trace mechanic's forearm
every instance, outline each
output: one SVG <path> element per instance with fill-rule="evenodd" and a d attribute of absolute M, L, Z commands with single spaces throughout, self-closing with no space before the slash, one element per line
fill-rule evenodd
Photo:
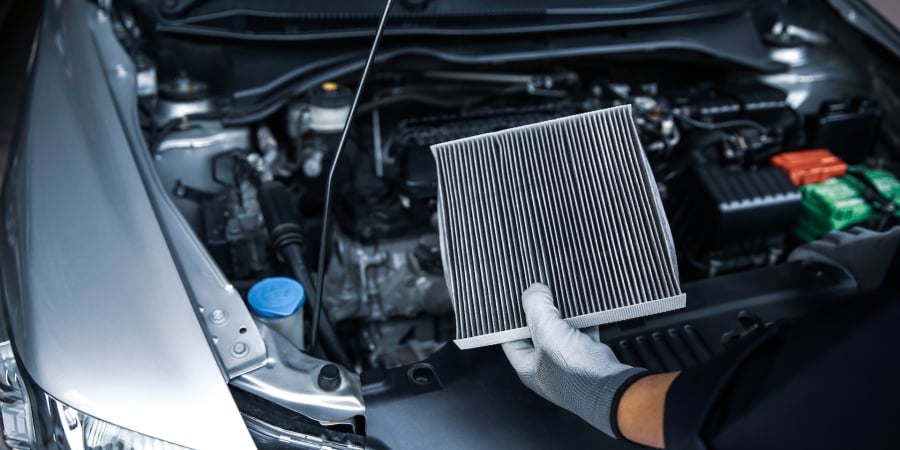
<path fill-rule="evenodd" d="M 680 372 L 667 373 L 650 375 L 639 379 L 630 385 L 622 395 L 618 405 L 617 416 L 617 422 L 620 433 L 627 439 L 640 444 L 658 448 L 664 448 L 664 442 L 663 423 L 666 395 L 670 386 Z"/>

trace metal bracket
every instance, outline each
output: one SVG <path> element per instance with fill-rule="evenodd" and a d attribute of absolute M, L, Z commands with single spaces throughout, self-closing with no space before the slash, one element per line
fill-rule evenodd
<path fill-rule="evenodd" d="M 267 347 L 273 355 L 265 366 L 254 370 L 232 380 L 231 385 L 270 401 L 325 425 L 344 424 L 354 424 L 355 416 L 365 416 L 365 408 L 359 376 L 340 366 L 315 358 L 300 351 L 291 345 L 286 339 L 263 324 L 259 324 L 258 328 Z M 334 390 L 323 389 L 317 382 L 321 369 L 326 366 L 336 367 L 340 374 L 340 383 Z"/>

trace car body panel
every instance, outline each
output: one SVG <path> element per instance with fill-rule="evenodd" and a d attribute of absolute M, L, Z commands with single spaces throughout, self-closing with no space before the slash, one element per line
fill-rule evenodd
<path fill-rule="evenodd" d="M 5 188 L 3 209 L 6 238 L 0 250 L 5 305 L 20 364 L 41 389 L 60 401 L 100 419 L 160 439 L 195 448 L 250 448 L 254 445 L 227 387 L 227 380 L 204 334 L 144 185 L 106 79 L 114 77 L 129 79 L 128 65 L 112 65 L 100 56 L 97 41 L 116 43 L 110 23 L 102 12 L 85 0 L 59 0 L 46 5 L 26 103 Z"/>

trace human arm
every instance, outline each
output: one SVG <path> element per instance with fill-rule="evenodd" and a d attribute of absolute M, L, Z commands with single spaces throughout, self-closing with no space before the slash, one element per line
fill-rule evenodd
<path fill-rule="evenodd" d="M 552 294 L 547 286 L 534 284 L 523 295 L 523 306 L 532 339 L 504 344 L 504 351 L 524 384 L 549 401 L 576 414 L 608 435 L 618 437 L 620 432 L 627 439 L 647 445 L 662 446 L 662 422 L 666 391 L 677 373 L 650 375 L 644 370 L 620 363 L 609 347 L 593 337 L 574 328 L 560 318 L 558 309 L 553 305 Z"/>
<path fill-rule="evenodd" d="M 616 413 L 618 429 L 622 436 L 631 441 L 644 445 L 656 448 L 664 448 L 664 416 L 666 396 L 670 387 L 680 372 L 669 372 L 665 373 L 648 375 L 638 379 L 626 387 L 619 401 Z"/>

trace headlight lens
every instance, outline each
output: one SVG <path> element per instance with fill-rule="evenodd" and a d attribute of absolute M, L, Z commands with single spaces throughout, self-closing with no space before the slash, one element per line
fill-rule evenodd
<path fill-rule="evenodd" d="M 31 448 L 35 441 L 34 422 L 32 416 L 32 411 L 24 380 L 19 372 L 10 341 L 5 341 L 0 344 L 0 370 L 2 370 L 2 378 L 0 378 L 0 415 L 2 419 L 3 437 L 7 446 L 14 449 Z"/>
<path fill-rule="evenodd" d="M 9 341 L 0 342 L 0 369 L 3 375 L 0 379 L 0 416 L 2 416 L 3 437 L 6 445 L 13 449 L 31 449 L 41 446 L 40 442 L 53 443 L 54 448 L 66 448 L 74 450 L 103 449 L 142 450 L 146 449 L 159 450 L 177 450 L 187 448 L 147 436 L 98 419 L 75 409 L 45 394 L 41 394 L 43 400 L 33 408 L 27 393 L 26 381 L 21 376 Z M 39 418 L 39 423 L 46 424 L 46 436 L 39 440 L 35 429 L 35 416 Z"/>
<path fill-rule="evenodd" d="M 58 430 L 65 436 L 65 441 L 72 450 L 89 449 L 105 449 L 142 450 L 146 449 L 161 450 L 174 450 L 187 448 L 147 436 L 100 420 L 70 407 L 47 396 L 49 407 L 56 412 Z"/>

